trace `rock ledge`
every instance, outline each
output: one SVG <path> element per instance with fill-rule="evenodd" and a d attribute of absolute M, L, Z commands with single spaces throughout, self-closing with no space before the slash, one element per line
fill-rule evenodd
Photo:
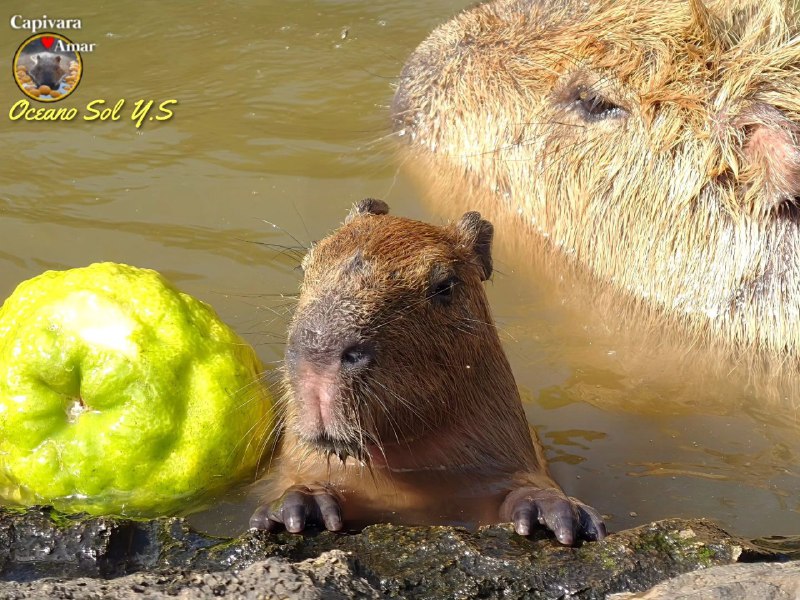
<path fill-rule="evenodd" d="M 214 538 L 192 530 L 183 519 L 170 518 L 142 521 L 108 518 L 72 518 L 39 508 L 26 511 L 0 510 L 0 598 L 152 598 L 163 597 L 200 598 L 223 594 L 227 597 L 314 598 L 563 598 L 600 599 L 617 592 L 639 593 L 683 573 L 739 562 L 786 560 L 777 549 L 766 549 L 733 537 L 709 521 L 669 519 L 617 533 L 598 543 L 588 543 L 578 548 L 564 548 L 543 533 L 530 539 L 518 537 L 508 525 L 489 526 L 472 533 L 459 528 L 374 525 L 359 533 L 342 535 L 320 532 L 302 536 L 251 531 L 235 539 Z"/>

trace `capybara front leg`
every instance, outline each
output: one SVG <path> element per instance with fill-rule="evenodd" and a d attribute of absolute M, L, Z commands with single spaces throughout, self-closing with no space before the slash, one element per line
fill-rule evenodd
<path fill-rule="evenodd" d="M 340 531 L 343 527 L 340 505 L 340 501 L 335 492 L 323 485 L 315 485 L 307 486 L 298 485 L 288 488 L 280 498 L 271 503 L 260 506 L 250 518 L 250 527 L 270 531 L 275 531 L 283 527 L 290 533 L 301 533 L 308 524 L 322 526 L 331 531 Z"/>
<path fill-rule="evenodd" d="M 546 527 L 553 532 L 560 543 L 566 545 L 573 545 L 578 538 L 593 541 L 603 539 L 607 533 L 602 517 L 592 508 L 573 498 L 568 497 L 559 490 L 552 488 L 522 487 L 509 493 L 500 508 L 500 519 L 505 522 L 513 522 L 515 530 L 519 535 L 529 535 L 537 523 Z"/>

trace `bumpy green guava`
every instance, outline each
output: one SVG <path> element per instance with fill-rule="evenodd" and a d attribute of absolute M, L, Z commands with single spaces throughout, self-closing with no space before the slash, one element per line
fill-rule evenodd
<path fill-rule="evenodd" d="M 261 366 L 252 348 L 226 326 L 209 306 L 177 290 L 155 271 L 108 262 L 66 271 L 50 271 L 20 284 L 0 309 L 0 501 L 22 505 L 49 504 L 63 511 L 148 516 L 186 512 L 239 480 L 252 477 L 266 447 L 273 407 L 259 376 Z"/>

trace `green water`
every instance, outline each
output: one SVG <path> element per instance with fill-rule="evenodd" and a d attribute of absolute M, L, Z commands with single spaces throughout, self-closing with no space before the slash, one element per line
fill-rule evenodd
<path fill-rule="evenodd" d="M 280 295 L 295 293 L 299 279 L 295 258 L 268 245 L 308 244 L 340 224 L 352 202 L 366 196 L 385 198 L 395 214 L 441 222 L 458 214 L 445 199 L 432 202 L 402 174 L 390 130 L 388 106 L 404 59 L 435 25 L 469 3 L 438 0 L 398 2 L 251 2 L 175 3 L 125 0 L 113 3 L 7 2 L 0 52 L 9 62 L 28 33 L 9 28 L 10 15 L 82 18 L 81 31 L 62 31 L 75 42 L 96 42 L 95 52 L 83 54 L 84 76 L 73 96 L 55 105 L 83 109 L 91 100 L 126 101 L 120 121 L 11 122 L 7 112 L 21 96 L 9 72 L 0 81 L 0 142 L 4 150 L 0 171 L 0 297 L 8 296 L 18 282 L 42 272 L 109 260 L 158 269 L 186 291 L 212 304 L 258 351 L 265 363 L 280 361 L 290 303 Z M 487 289 L 531 418 L 547 447 L 554 474 L 566 489 L 609 516 L 609 528 L 618 529 L 668 516 L 710 516 L 744 535 L 796 534 L 800 529 L 797 507 L 798 417 L 789 400 L 776 409 L 736 380 L 715 376 L 702 383 L 654 350 L 649 355 L 565 301 L 564 282 L 534 277 L 525 255 L 498 243 L 496 276 Z M 218 507 L 193 518 L 197 524 L 213 531 L 232 532 L 245 528 L 253 501 L 234 495 Z M 172 119 L 135 126 L 129 112 L 136 100 L 163 101 L 177 99 Z"/>

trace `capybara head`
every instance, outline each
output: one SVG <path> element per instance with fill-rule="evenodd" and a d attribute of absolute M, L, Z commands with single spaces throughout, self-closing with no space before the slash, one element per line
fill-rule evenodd
<path fill-rule="evenodd" d="M 453 411 L 463 414 L 466 406 L 480 407 L 485 401 L 482 390 L 495 386 L 494 394 L 507 394 L 514 381 L 493 326 L 482 283 L 493 272 L 490 250 L 493 228 L 475 212 L 467 213 L 457 223 L 442 227 L 388 215 L 388 206 L 380 200 L 368 199 L 356 204 L 342 227 L 312 247 L 303 262 L 304 277 L 296 311 L 290 325 L 286 355 L 286 383 L 290 394 L 289 425 L 302 440 L 343 459 L 351 455 L 366 461 L 385 444 L 410 441 L 453 420 Z"/>
<path fill-rule="evenodd" d="M 29 73 L 34 83 L 38 86 L 47 86 L 53 89 L 57 89 L 67 72 L 62 65 L 62 56 L 54 53 L 39 53 L 32 56 L 33 66 L 29 69 Z"/>
<path fill-rule="evenodd" d="M 469 9 L 431 33 L 406 63 L 393 107 L 396 132 L 408 140 L 415 152 L 493 196 L 498 206 L 522 214 L 529 225 L 608 284 L 678 318 L 697 333 L 738 347 L 763 348 L 781 354 L 800 355 L 800 51 L 797 2 L 790 0 L 729 0 L 705 4 L 700 0 L 501 0 Z"/>

